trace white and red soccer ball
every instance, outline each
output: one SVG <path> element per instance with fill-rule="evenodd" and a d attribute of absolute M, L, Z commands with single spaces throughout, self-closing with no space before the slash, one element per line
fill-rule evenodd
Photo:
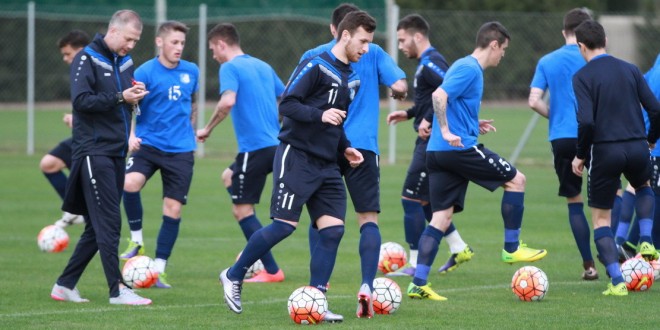
<path fill-rule="evenodd" d="M 404 267 L 407 262 L 407 254 L 404 248 L 399 244 L 395 242 L 387 242 L 382 244 L 381 244 L 379 257 L 378 268 L 383 274 L 385 274 L 396 271 Z"/>
<path fill-rule="evenodd" d="M 373 294 L 372 299 L 374 311 L 377 314 L 391 314 L 397 311 L 402 301 L 402 293 L 398 284 L 394 281 L 384 277 L 374 278 L 373 285 Z"/>
<path fill-rule="evenodd" d="M 642 258 L 635 257 L 627 260 L 621 265 L 621 272 L 629 291 L 644 291 L 649 289 L 653 284 L 655 278 L 654 271 L 654 267 L 648 262 Z"/>
<path fill-rule="evenodd" d="M 514 294 L 522 301 L 539 301 L 544 298 L 548 290 L 549 286 L 547 275 L 540 269 L 534 266 L 523 266 L 514 273 L 511 283 L 511 288 Z"/>
<path fill-rule="evenodd" d="M 152 286 L 157 282 L 159 273 L 156 270 L 154 261 L 150 257 L 142 255 L 143 256 L 135 256 L 127 260 L 122 270 L 122 276 L 125 283 L 134 288 L 148 288 Z"/>
<path fill-rule="evenodd" d="M 261 260 L 259 258 L 254 264 L 249 267 L 244 277 L 244 279 L 249 279 L 253 277 L 260 272 L 265 270 L 265 268 Z M 236 262 L 240 257 L 243 251 L 239 252 L 236 258 Z"/>
<path fill-rule="evenodd" d="M 287 306 L 288 312 L 291 319 L 298 324 L 316 324 L 322 322 L 328 310 L 328 304 L 324 293 L 315 287 L 309 286 L 304 286 L 297 289 L 289 296 Z"/>
<path fill-rule="evenodd" d="M 52 253 L 55 253 L 63 251 L 68 247 L 69 241 L 69 237 L 65 230 L 59 226 L 53 225 L 48 225 L 41 230 L 38 235 L 37 240 L 38 245 L 41 251 Z"/>

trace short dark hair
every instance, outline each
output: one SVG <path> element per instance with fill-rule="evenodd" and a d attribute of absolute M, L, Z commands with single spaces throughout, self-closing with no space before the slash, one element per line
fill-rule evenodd
<path fill-rule="evenodd" d="M 486 23 L 481 26 L 477 34 L 476 43 L 477 48 L 486 48 L 494 40 L 498 41 L 498 45 L 502 45 L 505 41 L 511 39 L 509 34 L 507 30 L 501 23 L 496 21 Z"/>
<path fill-rule="evenodd" d="M 189 29 L 185 24 L 178 21 L 166 21 L 161 24 L 158 28 L 156 35 L 160 37 L 161 36 L 166 33 L 168 33 L 172 31 L 176 31 L 181 32 L 185 34 L 187 33 Z"/>
<path fill-rule="evenodd" d="M 576 39 L 578 43 L 581 43 L 591 50 L 601 48 L 605 48 L 606 44 L 606 35 L 604 29 L 602 25 L 596 21 L 592 20 L 582 22 L 575 30 Z"/>
<path fill-rule="evenodd" d="M 76 30 L 71 31 L 64 36 L 58 40 L 58 46 L 60 49 L 68 45 L 74 48 L 81 48 L 85 46 L 90 43 L 90 38 L 88 34 L 81 30 Z"/>
<path fill-rule="evenodd" d="M 362 27 L 366 32 L 371 33 L 375 31 L 376 27 L 376 23 L 374 18 L 367 13 L 363 11 L 355 11 L 347 14 L 343 20 L 342 20 L 337 29 L 337 40 L 341 39 L 342 32 L 345 30 L 349 32 L 351 36 L 357 31 L 359 27 Z"/>
<path fill-rule="evenodd" d="M 586 8 L 574 8 L 565 14 L 563 21 L 563 30 L 568 34 L 574 34 L 574 29 L 584 21 L 593 19 Z"/>
<path fill-rule="evenodd" d="M 208 32 L 208 42 L 218 38 L 222 40 L 229 45 L 240 45 L 240 39 L 238 31 L 236 27 L 231 23 L 219 23 Z"/>
<path fill-rule="evenodd" d="M 357 6 L 351 3 L 345 3 L 341 4 L 335 8 L 332 14 L 331 20 L 331 24 L 336 28 L 337 28 L 346 15 L 351 12 L 358 11 L 360 10 Z"/>
<path fill-rule="evenodd" d="M 400 20 L 397 26 L 397 30 L 403 29 L 407 31 L 409 30 L 413 33 L 420 33 L 426 37 L 429 37 L 430 26 L 428 22 L 420 15 L 416 14 L 411 14 L 406 16 Z"/>

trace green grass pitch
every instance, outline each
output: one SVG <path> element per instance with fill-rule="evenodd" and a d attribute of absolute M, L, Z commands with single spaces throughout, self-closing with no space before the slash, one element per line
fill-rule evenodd
<path fill-rule="evenodd" d="M 60 200 L 38 169 L 39 157 L 70 133 L 60 121 L 64 108 L 36 113 L 36 155 L 25 156 L 26 114 L 20 111 L 4 110 L 0 112 L 0 261 L 0 323 L 4 329 L 64 328 L 69 329 L 110 328 L 189 329 L 272 329 L 296 327 L 286 314 L 286 299 L 293 290 L 307 283 L 309 259 L 307 236 L 308 218 L 304 217 L 298 230 L 272 251 L 286 275 L 286 282 L 274 284 L 245 284 L 243 297 L 244 311 L 240 316 L 230 312 L 224 304 L 217 278 L 219 271 L 232 263 L 246 241 L 231 214 L 230 201 L 220 182 L 220 173 L 232 160 L 236 149 L 230 122 L 221 123 L 205 146 L 207 157 L 197 159 L 189 203 L 184 209 L 180 235 L 167 269 L 172 290 L 144 289 L 139 293 L 154 300 L 153 306 L 144 307 L 112 306 L 108 304 L 107 288 L 99 259 L 93 259 L 77 287 L 92 302 L 85 304 L 60 303 L 49 299 L 50 289 L 67 261 L 82 230 L 80 226 L 67 228 L 71 241 L 68 250 L 58 254 L 41 253 L 35 244 L 38 231 L 59 217 Z M 650 329 L 657 325 L 656 315 L 660 289 L 653 287 L 649 292 L 631 293 L 627 298 L 601 296 L 608 282 L 603 266 L 597 265 L 602 278 L 593 282 L 581 281 L 582 264 L 567 222 L 565 201 L 557 195 L 557 184 L 552 165 L 545 120 L 540 120 L 516 165 L 527 177 L 526 207 L 521 238 L 531 246 L 548 249 L 548 256 L 534 265 L 544 270 L 549 278 L 549 292 L 541 303 L 519 302 L 509 288 L 511 277 L 519 265 L 510 266 L 499 261 L 503 238 L 503 228 L 500 213 L 501 190 L 491 193 L 474 185 L 469 188 L 465 211 L 455 216 L 454 221 L 462 236 L 475 249 L 474 259 L 446 276 L 434 272 L 448 257 L 446 243 L 442 243 L 429 280 L 439 293 L 450 298 L 445 302 L 411 300 L 405 297 L 398 312 L 389 316 L 376 315 L 372 320 L 355 318 L 356 294 L 360 284 L 357 225 L 350 203 L 345 236 L 341 244 L 328 295 L 331 310 L 345 316 L 345 323 L 321 327 L 368 329 L 480 328 L 513 329 L 543 328 L 592 329 L 617 328 Z M 397 126 L 397 164 L 387 164 L 388 129 L 384 124 L 384 111 L 381 129 L 382 168 L 380 225 L 383 241 L 395 241 L 404 245 L 400 192 L 414 140 L 411 125 L 408 121 Z M 526 108 L 488 107 L 482 111 L 482 118 L 493 118 L 498 131 L 480 138 L 485 145 L 505 157 L 510 155 L 532 114 Z M 146 252 L 153 257 L 161 213 L 161 178 L 156 174 L 144 190 Z M 262 223 L 267 223 L 270 191 L 268 186 L 256 211 Z M 395 278 L 403 290 L 408 286 L 409 278 Z M 125 222 L 122 229 L 123 241 L 129 235 Z"/>

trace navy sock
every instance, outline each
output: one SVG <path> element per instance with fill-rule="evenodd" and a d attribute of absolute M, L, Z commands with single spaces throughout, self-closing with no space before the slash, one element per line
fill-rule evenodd
<path fill-rule="evenodd" d="M 590 244 L 590 231 L 591 231 L 583 210 L 583 203 L 568 203 L 569 217 L 569 221 L 574 238 L 583 261 L 593 261 Z"/>
<path fill-rule="evenodd" d="M 375 279 L 378 263 L 381 241 L 381 237 L 378 225 L 372 222 L 368 222 L 361 226 L 360 231 L 359 251 L 361 260 L 362 282 L 368 284 L 372 292 L 373 290 L 373 280 Z"/>
<path fill-rule="evenodd" d="M 308 239 L 310 256 L 310 258 L 320 238 L 319 234 L 318 233 L 318 229 L 314 227 L 313 222 L 309 227 L 308 234 Z"/>
<path fill-rule="evenodd" d="M 427 204 L 422 206 L 425 218 L 428 221 L 426 222 L 430 222 L 432 218 L 433 213 L 430 202 Z"/>
<path fill-rule="evenodd" d="M 504 224 L 505 231 L 504 248 L 507 252 L 513 252 L 518 249 L 519 239 L 519 235 L 522 222 L 524 207 L 524 192 L 518 192 L 504 191 L 501 203 L 501 212 Z"/>
<path fill-rule="evenodd" d="M 596 247 L 602 261 L 605 265 L 612 280 L 612 284 L 616 285 L 624 281 L 620 269 L 618 262 L 618 255 L 612 231 L 610 227 L 601 227 L 594 230 L 594 239 Z"/>
<path fill-rule="evenodd" d="M 615 235 L 615 241 L 619 233 L 618 232 L 619 222 L 621 213 L 622 205 L 622 197 L 618 195 L 615 195 L 614 203 L 611 212 L 611 227 Z"/>
<path fill-rule="evenodd" d="M 621 206 L 619 214 L 618 223 L 617 227 L 610 226 L 616 230 L 616 243 L 621 245 L 625 242 L 629 229 L 633 215 L 635 202 L 635 194 L 628 191 L 624 191 L 622 198 Z M 612 217 L 616 216 L 613 212 Z"/>
<path fill-rule="evenodd" d="M 652 237 L 651 239 L 652 232 L 655 200 L 655 196 L 653 190 L 647 186 L 636 190 L 635 209 L 636 214 L 639 219 L 639 228 L 640 242 L 652 243 Z"/>
<path fill-rule="evenodd" d="M 629 233 L 628 234 L 627 241 L 631 243 L 635 246 L 638 246 L 640 241 L 640 232 L 639 217 L 635 216 L 632 221 L 630 227 Z"/>
<path fill-rule="evenodd" d="M 446 236 L 450 234 L 456 230 L 455 226 L 454 225 L 453 220 L 445 231 L 444 234 L 444 236 Z"/>
<path fill-rule="evenodd" d="M 156 258 L 167 260 L 171 254 L 175 243 L 178 236 L 181 219 L 182 218 L 176 219 L 163 215 L 163 222 L 160 229 L 157 239 Z"/>
<path fill-rule="evenodd" d="M 654 225 L 652 230 L 652 234 L 654 246 L 659 247 L 660 247 L 660 225 Z M 655 207 L 654 210 L 654 219 L 660 219 L 660 207 Z M 656 192 L 655 197 L 655 201 L 656 205 L 660 205 L 660 192 Z"/>
<path fill-rule="evenodd" d="M 413 283 L 418 286 L 422 286 L 427 284 L 428 275 L 433 262 L 437 254 L 439 245 L 444 234 L 441 230 L 439 230 L 432 226 L 427 226 L 420 238 L 418 261 Z"/>
<path fill-rule="evenodd" d="M 406 241 L 408 243 L 411 250 L 418 250 L 417 245 L 426 225 L 424 211 L 422 205 L 418 202 L 405 199 L 401 199 L 404 211 L 404 229 Z"/>
<path fill-rule="evenodd" d="M 141 197 L 140 192 L 130 192 L 124 191 L 123 196 L 124 207 L 128 220 L 130 230 L 134 231 L 141 230 L 142 228 L 143 206 L 142 208 Z"/>
<path fill-rule="evenodd" d="M 67 177 L 62 170 L 54 173 L 44 173 L 45 176 L 60 197 L 64 200 L 67 180 Z"/>
<path fill-rule="evenodd" d="M 310 263 L 310 273 L 311 271 L 310 285 L 319 289 L 325 293 L 327 290 L 327 283 L 329 282 L 335 263 L 339 245 L 344 233 L 344 225 L 337 225 L 324 228 L 318 231 L 320 238 L 313 252 Z"/>
<path fill-rule="evenodd" d="M 254 213 L 253 214 L 244 218 L 239 221 L 239 225 L 244 235 L 248 240 L 252 235 L 253 233 L 262 228 L 262 226 L 259 220 Z M 269 251 L 260 258 L 262 262 L 266 271 L 270 274 L 274 274 L 278 272 L 279 268 L 271 252 Z"/>
<path fill-rule="evenodd" d="M 228 278 L 234 281 L 243 279 L 248 268 L 259 259 L 274 246 L 294 232 L 295 227 L 285 222 L 275 220 L 269 225 L 253 233 L 248 241 L 239 258 L 229 270 L 227 274 Z"/>

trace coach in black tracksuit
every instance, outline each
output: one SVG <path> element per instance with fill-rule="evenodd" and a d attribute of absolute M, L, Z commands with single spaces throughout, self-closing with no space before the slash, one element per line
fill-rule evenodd
<path fill-rule="evenodd" d="M 108 284 L 111 303 L 121 303 L 116 300 L 120 293 L 121 274 L 119 269 L 118 252 L 121 225 L 120 200 L 123 189 L 125 170 L 125 158 L 127 151 L 133 105 L 146 95 L 144 83 L 132 84 L 134 65 L 128 53 L 140 38 L 142 25 L 139 15 L 127 10 L 116 12 L 109 24 L 108 35 L 97 34 L 92 42 L 77 54 L 71 66 L 71 97 L 73 105 L 73 123 L 72 166 L 62 209 L 71 213 L 84 215 L 89 220 L 71 257 L 56 285 L 76 291 L 75 287 L 87 265 L 98 251 L 101 259 Z"/>

